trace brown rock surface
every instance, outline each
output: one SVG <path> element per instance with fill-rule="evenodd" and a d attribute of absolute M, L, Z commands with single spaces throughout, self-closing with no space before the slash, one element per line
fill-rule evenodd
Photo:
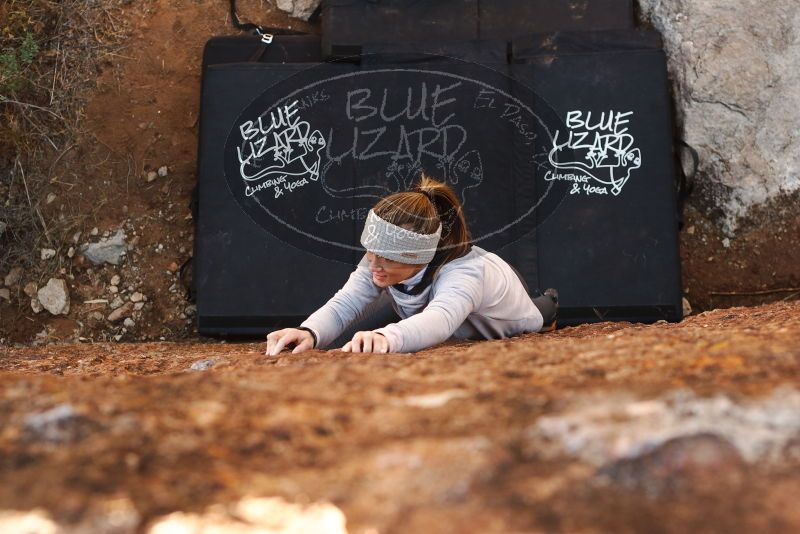
<path fill-rule="evenodd" d="M 644 400 L 669 398 L 677 389 L 703 400 L 722 395 L 734 406 L 746 406 L 797 387 L 800 370 L 800 303 L 781 303 L 753 308 L 735 308 L 703 313 L 676 324 L 639 325 L 603 323 L 496 341 L 451 343 L 413 354 L 361 354 L 321 351 L 266 357 L 263 344 L 204 343 L 76 344 L 1 349 L 0 364 L 0 510 L 26 512 L 42 509 L 61 525 L 101 524 L 106 502 L 122 502 L 131 521 L 127 531 L 150 527 L 174 511 L 201 515 L 213 505 L 233 506 L 242 499 L 279 497 L 296 504 L 331 503 L 347 517 L 347 532 L 640 532 L 735 531 L 790 532 L 800 529 L 800 514 L 792 504 L 800 495 L 800 456 L 790 453 L 771 463 L 741 460 L 732 449 L 711 463 L 707 448 L 693 452 L 693 439 L 674 441 L 623 464 L 624 483 L 607 482 L 601 469 L 571 453 L 541 455 L 527 435 L 541 417 L 568 413 L 577 400 L 625 395 Z M 26 439 L 26 420 L 65 404 L 92 423 L 79 439 L 60 443 Z M 708 466 L 734 466 L 737 484 L 705 474 Z M 666 479 L 676 491 L 641 492 L 641 486 Z M 193 362 L 212 358 L 216 365 L 202 373 L 189 371 Z M 792 430 L 797 421 L 776 413 L 774 427 Z"/>

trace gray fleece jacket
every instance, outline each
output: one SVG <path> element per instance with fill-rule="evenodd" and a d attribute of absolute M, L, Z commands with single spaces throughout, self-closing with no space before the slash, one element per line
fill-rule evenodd
<path fill-rule="evenodd" d="M 344 286 L 324 305 L 307 318 L 301 325 L 314 331 L 317 337 L 317 348 L 325 348 L 342 333 L 364 308 L 377 299 L 384 290 L 390 293 L 393 307 L 402 320 L 375 330 L 387 337 L 390 352 L 414 352 L 451 339 L 497 339 L 540 330 L 543 324 L 543 318 L 512 268 L 501 257 L 474 245 L 469 253 L 442 266 L 428 287 L 416 295 L 407 294 L 393 287 L 382 288 L 374 284 L 365 255 Z"/>

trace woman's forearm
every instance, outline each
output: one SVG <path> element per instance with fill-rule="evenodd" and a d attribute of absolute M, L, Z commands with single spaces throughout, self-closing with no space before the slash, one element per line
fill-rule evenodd
<path fill-rule="evenodd" d="M 372 277 L 368 269 L 360 265 L 351 274 L 344 286 L 325 304 L 306 319 L 300 326 L 311 328 L 317 336 L 317 343 L 315 348 L 325 348 L 339 336 L 361 313 L 366 307 L 380 296 L 381 289 L 372 282 Z"/>

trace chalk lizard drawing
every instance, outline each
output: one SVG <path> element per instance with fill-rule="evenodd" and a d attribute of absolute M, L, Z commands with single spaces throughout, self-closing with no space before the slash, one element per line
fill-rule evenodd
<path fill-rule="evenodd" d="M 240 162 L 240 172 L 243 179 L 248 182 L 260 180 L 277 174 L 291 176 L 305 176 L 314 181 L 318 180 L 320 172 L 321 150 L 327 145 L 319 129 L 312 132 L 308 121 L 299 121 L 281 130 L 270 132 L 272 136 L 272 143 L 268 144 L 269 134 L 250 142 L 250 153 L 244 158 L 241 148 L 237 148 Z M 259 165 L 268 155 L 272 156 L 270 164 L 266 167 L 259 169 Z M 250 176 L 247 171 L 253 168 L 258 170 Z"/>
<path fill-rule="evenodd" d="M 572 122 L 586 129 L 572 128 L 566 141 L 559 144 L 560 131 L 555 132 L 553 147 L 548 154 L 548 159 L 553 168 L 565 170 L 567 169 L 582 172 L 601 184 L 610 186 L 612 195 L 619 195 L 631 176 L 632 171 L 640 168 L 642 164 L 642 157 L 640 148 L 633 148 L 634 138 L 627 132 L 629 128 L 619 128 L 630 121 L 621 118 L 631 116 L 633 112 L 609 114 L 607 120 L 603 114 L 603 119 L 598 123 L 591 125 L 589 121 L 590 113 L 585 121 L 580 120 L 581 112 L 569 112 L 567 121 L 568 125 Z M 585 149 L 584 161 L 558 161 L 558 157 L 565 149 L 579 153 Z"/>

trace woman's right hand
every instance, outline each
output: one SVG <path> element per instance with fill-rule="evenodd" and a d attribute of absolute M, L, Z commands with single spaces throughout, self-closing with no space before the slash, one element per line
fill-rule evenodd
<path fill-rule="evenodd" d="M 313 348 L 314 340 L 313 336 L 309 331 L 295 328 L 288 328 L 275 331 L 267 335 L 267 348 L 265 354 L 270 356 L 274 356 L 280 353 L 288 344 L 293 343 L 296 345 L 292 352 L 294 354 Z"/>

